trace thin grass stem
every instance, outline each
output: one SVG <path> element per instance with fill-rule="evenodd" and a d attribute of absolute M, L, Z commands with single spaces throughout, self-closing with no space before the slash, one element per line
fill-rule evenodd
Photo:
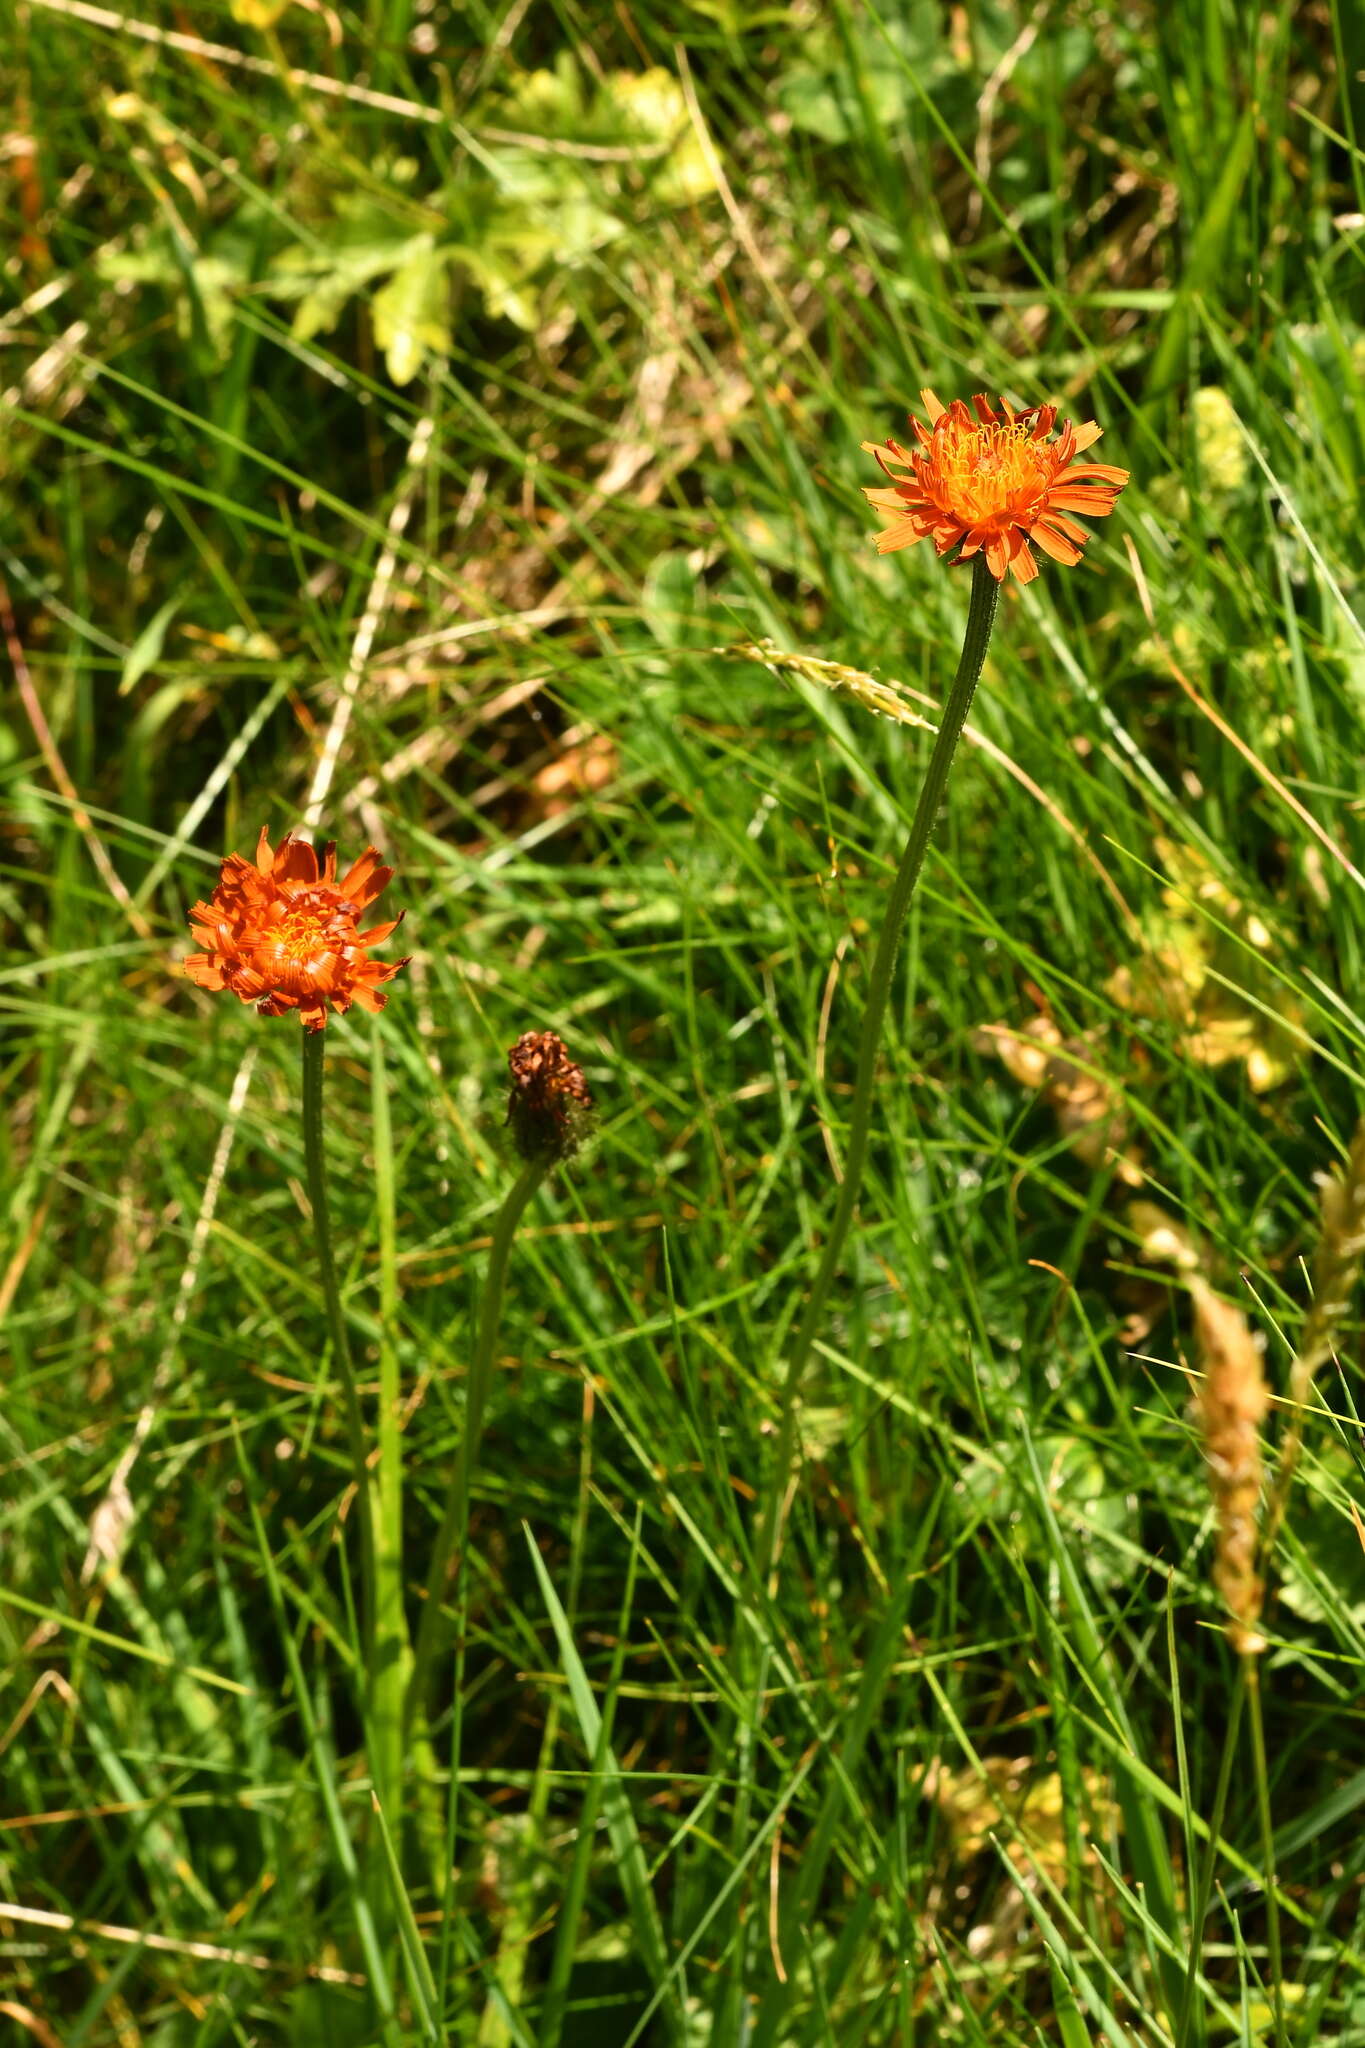
<path fill-rule="evenodd" d="M 1270 1973 L 1275 2048 L 1286 2048 L 1287 2040 L 1285 2016 L 1281 1935 L 1274 1841 L 1258 1653 L 1246 1653 L 1241 1660 L 1244 1684 L 1248 1702 L 1253 1765 L 1264 1867 L 1263 1880 L 1266 1908 L 1268 1966 Z"/>
<path fill-rule="evenodd" d="M 1179 2017 L 1175 2033 L 1175 2048 L 1186 2048 L 1193 2016 L 1194 2000 L 1204 1942 L 1204 1930 L 1222 1836 L 1234 1757 L 1247 1685 L 1247 1660 L 1240 1661 L 1229 1707 L 1212 1814 L 1209 1823 L 1207 1852 L 1198 1876 L 1189 1925 L 1189 1956 Z"/>

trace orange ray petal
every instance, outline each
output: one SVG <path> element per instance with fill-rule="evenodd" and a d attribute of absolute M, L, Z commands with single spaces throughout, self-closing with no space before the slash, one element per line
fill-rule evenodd
<path fill-rule="evenodd" d="M 1065 481 L 1070 482 L 1080 479 L 1095 479 L 1111 484 L 1117 489 L 1123 488 L 1129 480 L 1130 472 L 1124 469 L 1101 464 L 1073 463 L 1065 473 Z"/>
<path fill-rule="evenodd" d="M 379 856 L 376 847 L 368 846 L 353 864 L 339 885 L 341 893 L 363 908 L 380 894 L 392 875 L 393 870 L 379 866 Z"/>
<path fill-rule="evenodd" d="M 882 555 L 913 545 L 923 538 L 926 530 L 916 519 L 908 518 L 898 521 L 875 536 L 876 551 Z"/>
<path fill-rule="evenodd" d="M 894 481 L 905 475 L 910 460 L 909 456 L 896 450 L 895 444 L 869 444 L 864 444 L 865 449 L 874 455 L 883 474 Z"/>
<path fill-rule="evenodd" d="M 1057 510 L 1050 500 L 1041 516 L 1042 523 L 1046 523 L 1075 542 L 1082 545 L 1091 537 L 1087 531 L 1064 513 Z"/>
<path fill-rule="evenodd" d="M 1097 499 L 1079 492 L 1061 492 L 1050 495 L 1046 509 L 1048 513 L 1057 512 L 1075 513 L 1090 518 L 1107 517 L 1114 509 L 1114 499 Z"/>
<path fill-rule="evenodd" d="M 1051 558 L 1070 567 L 1081 560 L 1081 549 L 1070 539 L 1042 520 L 1034 524 L 1030 530 L 1030 539 Z"/>
<path fill-rule="evenodd" d="M 985 549 L 987 564 L 991 573 L 998 582 L 1003 582 L 1007 571 L 1009 558 L 1008 549 L 1003 536 L 995 533 L 986 540 Z"/>
<path fill-rule="evenodd" d="M 318 877 L 318 866 L 316 852 L 310 841 L 290 835 L 282 842 L 275 855 L 274 878 L 278 881 L 300 881 L 309 886 L 316 884 Z"/>
<path fill-rule="evenodd" d="M 375 985 L 390 980 L 402 969 L 409 965 L 411 955 L 390 962 L 366 961 L 357 978 L 357 985 L 364 983 Z"/>
<path fill-rule="evenodd" d="M 1010 566 L 1017 579 L 1022 583 L 1029 583 L 1039 575 L 1038 565 L 1026 541 L 1016 530 L 1012 538 L 1017 539 L 1018 545 L 1013 551 L 1010 558 Z"/>

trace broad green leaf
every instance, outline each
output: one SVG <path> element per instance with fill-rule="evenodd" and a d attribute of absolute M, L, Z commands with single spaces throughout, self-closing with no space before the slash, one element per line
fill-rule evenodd
<path fill-rule="evenodd" d="M 392 240 L 331 247 L 322 253 L 299 246 L 284 252 L 271 274 L 268 286 L 274 296 L 301 300 L 291 328 L 296 339 L 305 341 L 333 329 L 348 300 L 372 281 L 402 266 L 417 237 L 403 236 Z"/>
<path fill-rule="evenodd" d="M 462 246 L 451 253 L 479 286 L 489 316 L 508 318 L 525 331 L 534 331 L 539 321 L 539 294 L 528 282 L 536 264 L 518 263 L 513 248 L 492 246 L 483 249 Z"/>
<path fill-rule="evenodd" d="M 617 72 L 608 75 L 603 88 L 633 135 L 667 151 L 655 167 L 644 166 L 651 185 L 651 195 L 664 205 L 679 206 L 700 200 L 715 189 L 715 176 L 694 126 L 680 82 L 667 70 L 656 66 L 641 74 Z"/>
<path fill-rule="evenodd" d="M 448 322 L 449 298 L 448 255 L 437 247 L 432 235 L 421 235 L 412 244 L 408 257 L 374 298 L 372 309 L 376 341 L 384 352 L 389 373 L 396 384 L 405 385 L 418 373 L 427 355 L 447 357 L 453 344 Z"/>
<path fill-rule="evenodd" d="M 651 199 L 665 206 L 682 206 L 704 197 L 716 187 L 710 161 L 694 128 L 680 80 L 662 65 L 640 72 L 616 70 L 602 76 L 591 93 L 571 55 L 564 53 L 553 71 L 540 70 L 526 74 L 495 102 L 498 125 L 564 140 L 639 147 L 636 170 L 647 180 Z M 540 157 L 540 176 L 549 168 L 571 169 L 586 191 L 613 189 L 599 176 L 590 184 L 583 174 L 587 167 Z"/>

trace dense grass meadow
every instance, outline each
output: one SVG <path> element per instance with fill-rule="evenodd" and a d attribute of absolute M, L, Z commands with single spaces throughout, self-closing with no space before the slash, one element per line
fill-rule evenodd
<path fill-rule="evenodd" d="M 1365 10 L 1358 0 L 618 0 L 0 0 L 0 1072 L 0 2039 L 21 2048 L 1038 2048 L 1301 2048 L 1365 2043 L 1365 1444 L 1355 1283 L 1365 1234 L 1365 1035 Z M 804 1364 L 798 1331 L 837 1212 L 873 952 L 963 635 L 972 580 L 922 546 L 880 557 L 862 488 L 923 387 L 1095 420 L 1131 482 L 1077 565 L 1010 581 L 894 974 L 858 1214 Z M 321 1154 L 305 1144 L 301 1026 L 188 979 L 189 911 L 266 826 L 391 865 L 388 1007 L 327 1022 Z M 561 1035 L 596 1104 L 577 1157 L 522 1166 L 507 1125 L 508 1050 L 527 1031 Z M 326 1187 L 339 1311 L 315 1239 Z"/>

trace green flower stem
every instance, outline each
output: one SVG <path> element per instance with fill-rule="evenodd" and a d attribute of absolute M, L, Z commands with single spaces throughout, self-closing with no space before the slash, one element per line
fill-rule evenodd
<path fill-rule="evenodd" d="M 303 1030 L 303 1130 L 308 1193 L 313 1216 L 316 1247 L 326 1309 L 333 1366 L 341 1378 L 361 1529 L 362 1555 L 362 1635 L 367 1663 L 373 1634 L 376 1583 L 373 1508 L 364 1423 L 333 1253 L 325 1175 L 323 1089 L 325 1030 Z"/>
<path fill-rule="evenodd" d="M 974 561 L 969 614 L 958 668 L 947 700 L 907 841 L 889 896 L 869 980 L 839 1200 L 821 1262 L 789 1353 L 782 1397 L 775 1474 L 760 1532 L 758 1555 L 765 1573 L 772 1571 L 780 1543 L 795 1440 L 799 1390 L 859 1201 L 874 1106 L 877 1061 L 900 937 L 945 792 L 953 758 L 986 656 L 1000 588 L 981 553 Z"/>
<path fill-rule="evenodd" d="M 468 1516 L 470 1482 L 477 1461 L 494 1362 L 507 1269 L 514 1238 L 524 1210 L 553 1162 L 547 1154 L 527 1163 L 507 1193 L 495 1222 L 481 1303 L 475 1352 L 468 1376 L 464 1432 L 442 1521 L 432 1553 L 407 1696 L 406 1721 L 409 1726 L 422 1711 L 439 1633 L 442 1605 L 453 1558 L 464 1550 Z"/>
<path fill-rule="evenodd" d="M 399 1307 L 396 1228 L 396 1191 L 389 1090 L 382 1032 L 375 1030 L 371 1038 L 371 1097 L 380 1288 L 379 1395 L 376 1422 L 377 1455 L 373 1497 L 376 1569 L 373 1654 L 370 1676 L 372 1778 L 394 1834 L 401 1841 L 402 1790 L 404 1757 L 403 1710 L 411 1659 L 404 1604 L 401 1373 L 395 1338 Z"/>

